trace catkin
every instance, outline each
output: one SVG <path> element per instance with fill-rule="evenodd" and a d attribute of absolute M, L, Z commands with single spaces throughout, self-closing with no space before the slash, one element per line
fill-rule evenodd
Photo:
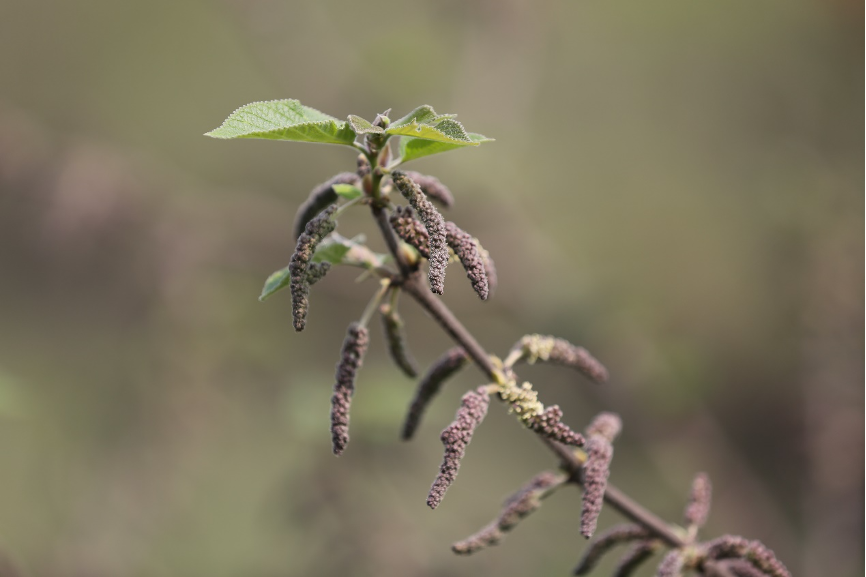
<path fill-rule="evenodd" d="M 493 259 L 490 256 L 488 251 L 483 248 L 476 238 L 475 242 L 479 253 L 480 253 L 484 263 L 485 274 L 487 278 L 488 286 L 488 297 L 492 296 L 498 284 L 498 278 L 497 273 Z"/>
<path fill-rule="evenodd" d="M 587 549 L 574 571 L 574 575 L 584 575 L 590 572 L 597 564 L 604 555 L 617 545 L 628 543 L 636 540 L 645 539 L 651 536 L 645 528 L 632 524 L 616 525 L 594 539 Z"/>
<path fill-rule="evenodd" d="M 385 334 L 387 344 L 390 355 L 397 366 L 408 376 L 413 378 L 417 376 L 417 365 L 413 357 L 407 348 L 406 339 L 403 329 L 403 322 L 397 311 L 391 306 L 386 304 L 380 307 L 383 330 Z"/>
<path fill-rule="evenodd" d="M 474 291 L 483 300 L 488 299 L 489 289 L 484 260 L 478 250 L 478 246 L 474 238 L 451 222 L 446 222 L 446 239 L 448 244 L 457 256 L 466 272 Z"/>
<path fill-rule="evenodd" d="M 449 350 L 436 360 L 418 384 L 415 395 L 411 402 L 402 429 L 401 439 L 406 440 L 411 439 L 418 427 L 424 412 L 432 398 L 438 393 L 445 381 L 462 368 L 468 360 L 465 350 L 458 346 Z"/>
<path fill-rule="evenodd" d="M 727 535 L 708 542 L 704 546 L 705 557 L 710 560 L 715 560 L 735 558 L 744 559 L 748 561 L 759 570 L 765 573 L 770 577 L 791 577 L 789 570 L 776 558 L 774 552 L 757 540 L 750 541 L 740 536 Z"/>
<path fill-rule="evenodd" d="M 655 577 L 681 577 L 685 563 L 684 552 L 680 549 L 673 549 L 666 554 L 659 566 Z"/>
<path fill-rule="evenodd" d="M 710 510 L 712 490 L 710 479 L 706 473 L 699 473 L 693 480 L 689 501 L 685 509 L 684 518 L 686 525 L 691 527 L 700 528 L 705 524 Z"/>
<path fill-rule="evenodd" d="M 652 556 L 658 547 L 657 542 L 652 540 L 646 540 L 635 544 L 622 556 L 615 569 L 613 577 L 630 577 L 634 571 Z"/>
<path fill-rule="evenodd" d="M 480 387 L 474 391 L 467 392 L 461 399 L 461 405 L 456 413 L 454 421 L 441 432 L 440 439 L 446 449 L 439 473 L 431 487 L 427 500 L 427 505 L 433 510 L 439 505 L 447 490 L 456 478 L 465 450 L 471 439 L 475 429 L 481 422 L 485 416 L 489 405 L 489 398 L 485 387 Z"/>
<path fill-rule="evenodd" d="M 450 209 L 454 203 L 454 198 L 450 190 L 434 176 L 424 175 L 414 171 L 405 171 L 405 174 L 415 182 L 421 189 L 427 197 L 446 208 Z"/>
<path fill-rule="evenodd" d="M 338 184 L 351 184 L 357 186 L 360 182 L 358 175 L 354 173 L 345 172 L 337 175 L 327 181 L 316 186 L 310 193 L 308 198 L 299 208 L 296 214 L 293 230 L 294 230 L 294 238 L 298 239 L 304 231 L 307 224 L 309 222 L 323 210 L 338 201 L 339 197 L 333 189 L 333 185 Z"/>
<path fill-rule="evenodd" d="M 415 210 L 423 223 L 429 235 L 429 266 L 428 277 L 431 291 L 436 294 L 443 295 L 446 269 L 449 258 L 446 237 L 445 222 L 443 217 L 426 197 L 419 186 L 403 172 L 395 171 L 392 175 L 392 180 L 394 184 Z"/>
<path fill-rule="evenodd" d="M 567 476 L 561 473 L 547 471 L 538 475 L 505 501 L 503 509 L 497 519 L 473 535 L 452 545 L 452 551 L 458 554 L 468 555 L 486 547 L 498 544 L 507 532 L 511 530 L 524 518 L 541 507 L 541 500 L 548 496 L 567 480 Z"/>
<path fill-rule="evenodd" d="M 307 277 L 307 283 L 311 286 L 323 278 L 331 268 L 331 263 L 327 262 L 313 262 L 308 264 Z"/>
<path fill-rule="evenodd" d="M 292 296 L 293 325 L 296 331 L 302 331 L 305 326 L 309 303 L 309 289 L 308 274 L 310 261 L 317 245 L 328 234 L 333 231 L 337 224 L 330 219 L 336 210 L 336 205 L 331 205 L 307 223 L 304 231 L 298 238 L 295 251 L 291 258 L 289 266 L 290 278 L 290 288 Z"/>
<path fill-rule="evenodd" d="M 602 383 L 608 379 L 608 371 L 603 365 L 583 348 L 575 345 L 564 339 L 543 335 L 533 334 L 526 335 L 512 347 L 509 357 L 514 359 L 512 364 L 522 361 L 532 364 L 538 361 L 549 362 L 574 368 L 595 382 Z"/>
<path fill-rule="evenodd" d="M 612 442 L 621 429 L 621 420 L 616 414 L 604 412 L 600 414 L 591 422 L 586 431 L 589 438 L 586 445 L 587 460 L 583 468 L 583 484 L 584 490 L 582 502 L 580 530 L 582 535 L 588 538 L 594 533 L 599 515 L 601 511 L 613 454 Z"/>
<path fill-rule="evenodd" d="M 342 346 L 341 357 L 336 369 L 336 380 L 331 401 L 331 430 L 333 451 L 336 456 L 343 453 L 349 440 L 348 428 L 349 424 L 349 411 L 358 369 L 361 367 L 369 341 L 368 329 L 357 323 L 353 323 L 348 328 L 347 335 Z"/>
<path fill-rule="evenodd" d="M 529 428 L 542 435 L 553 440 L 572 446 L 582 446 L 586 443 L 584 437 L 579 433 L 574 431 L 560 421 L 563 415 L 562 411 L 557 404 L 545 409 L 542 413 L 531 418 L 528 424 Z"/>
<path fill-rule="evenodd" d="M 423 258 L 429 259 L 430 254 L 429 249 L 429 236 L 427 231 L 423 224 L 415 218 L 415 213 L 411 207 L 403 207 L 397 206 L 389 218 L 389 221 L 396 234 L 406 243 L 414 247 Z"/>

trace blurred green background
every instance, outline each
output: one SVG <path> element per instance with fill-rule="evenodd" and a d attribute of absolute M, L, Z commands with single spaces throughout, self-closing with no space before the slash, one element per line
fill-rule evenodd
<path fill-rule="evenodd" d="M 423 504 L 442 454 L 437 432 L 450 421 L 461 394 L 481 377 L 469 368 L 440 396 L 413 444 L 400 443 L 397 432 L 414 385 L 391 367 L 376 332 L 353 405 L 352 444 L 340 460 L 330 455 L 328 417 L 333 371 L 346 325 L 359 316 L 374 286 L 353 283 L 354 271 L 336 271 L 315 288 L 307 331 L 293 333 L 287 294 L 256 302 L 264 278 L 289 260 L 293 213 L 314 185 L 355 164 L 348 148 L 259 141 L 219 142 L 200 136 L 245 102 L 291 97 L 341 118 L 352 112 L 368 118 L 390 106 L 398 116 L 423 103 L 458 114 L 468 129 L 497 138 L 496 143 L 418 161 L 410 167 L 439 176 L 458 196 L 449 217 L 480 238 L 497 263 L 501 283 L 493 300 L 481 304 L 455 269 L 445 300 L 488 349 L 501 354 L 525 332 L 551 333 L 584 345 L 605 362 L 613 376 L 608 387 L 593 387 L 565 370 L 530 366 L 521 372 L 579 428 L 599 410 L 616 410 L 624 419 L 611 480 L 668 519 L 678 521 L 693 473 L 704 469 L 715 480 L 715 507 L 704 536 L 735 533 L 763 540 L 800 576 L 862 576 L 864 532 L 863 237 L 863 4 L 850 0 L 532 2 L 512 0 L 414 2 L 132 1 L 5 1 L 0 9 L 0 552 L 0 575 L 45 576 L 354 576 L 567 575 L 585 546 L 578 534 L 579 492 L 564 489 L 493 550 L 457 559 L 448 546 L 494 518 L 503 497 L 555 461 L 497 405 L 475 437 L 455 485 L 435 514 Z M 450 343 L 408 299 L 402 308 L 414 353 L 425 366 Z M 343 233 L 375 232 L 361 211 L 340 221 Z M 607 509 L 601 527 L 619 520 Z"/>

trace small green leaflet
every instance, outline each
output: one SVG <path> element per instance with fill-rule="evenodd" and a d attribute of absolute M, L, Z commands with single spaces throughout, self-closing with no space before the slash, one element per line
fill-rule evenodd
<path fill-rule="evenodd" d="M 470 143 L 440 142 L 404 136 L 400 138 L 399 149 L 399 154 L 400 162 L 403 163 L 419 158 L 430 155 L 449 151 L 469 145 Z M 480 134 L 472 133 L 468 133 L 469 138 L 475 145 L 494 141 L 494 139 L 488 138 Z"/>
<path fill-rule="evenodd" d="M 470 139 L 462 124 L 455 120 L 453 115 L 438 115 L 428 104 L 417 108 L 407 115 L 390 124 L 385 132 L 392 135 L 398 135 L 448 143 L 456 143 L 464 145 L 477 146 L 478 144 Z"/>
<path fill-rule="evenodd" d="M 329 262 L 333 264 L 338 264 L 342 263 L 344 258 L 352 247 L 351 241 L 338 235 L 340 239 L 333 239 L 333 235 L 318 245 L 315 252 L 312 257 L 312 262 Z"/>
<path fill-rule="evenodd" d="M 356 115 L 348 115 L 348 122 L 356 134 L 366 134 L 370 133 L 375 134 L 381 134 L 385 131 L 382 127 L 374 125 L 368 121 Z"/>
<path fill-rule="evenodd" d="M 288 286 L 290 282 L 290 274 L 288 266 L 271 274 L 267 279 L 262 290 L 259 301 L 263 301 L 278 291 Z"/>
<path fill-rule="evenodd" d="M 330 187 L 336 192 L 336 194 L 348 200 L 352 200 L 360 197 L 364 195 L 363 191 L 351 184 L 335 184 Z"/>
<path fill-rule="evenodd" d="M 253 103 L 240 107 L 227 118 L 220 127 L 205 134 L 210 137 L 222 139 L 253 138 L 337 144 L 352 146 L 356 135 L 349 123 L 337 119 L 312 108 L 301 105 L 299 101 L 290 99 Z"/>

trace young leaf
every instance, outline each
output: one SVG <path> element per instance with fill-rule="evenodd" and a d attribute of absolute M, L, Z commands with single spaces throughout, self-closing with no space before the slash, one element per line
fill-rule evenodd
<path fill-rule="evenodd" d="M 352 145 L 356 135 L 349 124 L 309 107 L 303 106 L 296 100 L 275 100 L 264 102 L 256 102 L 240 107 L 227 118 L 221 126 L 207 133 L 206 136 L 222 139 L 251 138 Z"/>
<path fill-rule="evenodd" d="M 445 152 L 466 146 L 471 144 L 464 142 L 440 142 L 404 136 L 400 138 L 399 151 L 400 162 L 404 163 L 415 159 L 434 154 Z M 488 138 L 480 134 L 472 133 L 468 133 L 469 138 L 475 145 L 487 142 L 491 142 L 495 139 Z"/>
<path fill-rule="evenodd" d="M 330 237 L 319 244 L 312 258 L 312 262 L 329 262 L 333 264 L 338 264 L 342 263 L 344 258 L 352 247 L 351 241 L 342 237 L 335 239 Z"/>
<path fill-rule="evenodd" d="M 288 266 L 271 274 L 267 279 L 262 290 L 259 301 L 263 301 L 281 289 L 289 286 L 290 280 L 290 272 Z"/>
<path fill-rule="evenodd" d="M 356 134 L 366 134 L 370 133 L 377 134 L 381 134 L 385 131 L 382 127 L 374 125 L 368 121 L 356 115 L 348 115 L 348 122 Z"/>
<path fill-rule="evenodd" d="M 462 124 L 453 119 L 455 115 L 439 115 L 428 105 L 424 105 L 417 108 L 405 116 L 391 123 L 385 131 L 387 134 L 408 136 L 435 141 L 451 143 L 462 143 L 466 145 L 478 145 L 471 141 Z"/>
<path fill-rule="evenodd" d="M 335 184 L 331 187 L 336 194 L 348 200 L 352 200 L 359 197 L 363 196 L 364 192 L 352 184 Z"/>

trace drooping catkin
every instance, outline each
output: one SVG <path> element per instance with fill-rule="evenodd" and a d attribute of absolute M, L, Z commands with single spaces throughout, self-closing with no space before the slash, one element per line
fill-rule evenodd
<path fill-rule="evenodd" d="M 411 439 L 419 425 L 425 410 L 431 400 L 438 393 L 445 381 L 462 368 L 468 360 L 465 350 L 460 347 L 456 347 L 447 351 L 438 359 L 431 366 L 418 384 L 415 395 L 411 402 L 402 429 L 401 439 L 406 440 Z"/>
<path fill-rule="evenodd" d="M 694 479 L 692 484 L 689 501 L 685 509 L 684 515 L 684 519 L 687 526 L 697 529 L 702 528 L 707 519 L 711 504 L 712 489 L 709 477 L 706 473 L 698 473 Z"/>
<path fill-rule="evenodd" d="M 579 433 L 574 431 L 569 427 L 560 421 L 564 414 L 557 404 L 548 407 L 540 414 L 533 417 L 529 422 L 529 428 L 543 436 L 568 445 L 579 447 L 585 445 L 585 438 Z"/>
<path fill-rule="evenodd" d="M 601 511 L 613 454 L 612 442 L 621 429 L 621 419 L 616 414 L 604 412 L 597 415 L 586 429 L 588 440 L 586 446 L 587 460 L 583 467 L 583 494 L 581 514 L 581 533 L 584 537 L 588 538 L 594 533 L 599 515 Z"/>
<path fill-rule="evenodd" d="M 428 277 L 431 291 L 436 294 L 443 295 L 446 269 L 449 257 L 448 253 L 444 218 L 426 197 L 419 186 L 403 172 L 395 171 L 392 174 L 392 181 L 401 193 L 409 202 L 414 209 L 425 226 L 429 236 L 429 268 Z"/>
<path fill-rule="evenodd" d="M 405 171 L 405 174 L 415 182 L 421 189 L 427 197 L 443 206 L 445 208 L 451 208 L 454 203 L 454 198 L 450 190 L 434 176 L 424 175 L 414 171 Z"/>
<path fill-rule="evenodd" d="M 635 544 L 622 556 L 615 569 L 613 577 L 630 577 L 634 571 L 650 558 L 654 553 L 658 547 L 658 541 L 646 540 Z"/>
<path fill-rule="evenodd" d="M 651 536 L 645 528 L 632 524 L 616 525 L 594 539 L 586 550 L 574 571 L 574 575 L 584 575 L 590 572 L 606 553 L 618 545 L 628 543 L 637 540 L 644 540 Z"/>
<path fill-rule="evenodd" d="M 389 218 L 389 221 L 396 234 L 406 243 L 414 247 L 423 258 L 429 259 L 430 254 L 429 249 L 429 236 L 427 231 L 423 224 L 415 218 L 415 213 L 411 207 L 403 207 L 397 206 Z"/>
<path fill-rule="evenodd" d="M 481 422 L 485 416 L 489 405 L 489 397 L 486 391 L 486 387 L 482 386 L 473 391 L 466 392 L 461 400 L 461 406 L 457 411 L 453 422 L 441 432 L 440 438 L 445 448 L 444 456 L 439 472 L 431 488 L 427 498 L 427 505 L 433 510 L 439 505 L 447 490 L 456 478 L 466 448 L 470 441 L 476 428 Z"/>
<path fill-rule="evenodd" d="M 483 260 L 485 271 L 488 283 L 488 297 L 492 296 L 498 284 L 498 278 L 497 273 L 493 259 L 490 256 L 488 251 L 483 248 L 476 238 L 475 241 L 478 250 Z"/>
<path fill-rule="evenodd" d="M 404 324 L 397 310 L 388 304 L 383 304 L 380 308 L 383 330 L 384 331 L 389 352 L 392 359 L 401 371 L 408 376 L 413 378 L 417 376 L 417 364 L 408 349 L 405 335 L 403 329 Z"/>
<path fill-rule="evenodd" d="M 489 293 L 489 289 L 484 260 L 478 250 L 478 246 L 474 238 L 450 221 L 445 223 L 446 231 L 446 239 L 448 244 L 457 256 L 460 261 L 475 292 L 483 300 L 487 300 Z"/>
<path fill-rule="evenodd" d="M 349 410 L 354 389 L 357 372 L 361 366 L 369 341 L 369 334 L 366 328 L 357 323 L 353 323 L 348 328 L 347 335 L 342 345 L 341 356 L 336 369 L 336 380 L 331 401 L 331 423 L 332 445 L 334 454 L 339 455 L 343 453 L 349 440 L 348 428 L 349 424 Z"/>
<path fill-rule="evenodd" d="M 452 549 L 455 553 L 467 555 L 489 546 L 498 544 L 507 532 L 511 530 L 524 518 L 539 508 L 542 500 L 551 494 L 568 479 L 567 475 L 557 472 L 546 471 L 538 475 L 505 501 L 503 509 L 497 519 L 476 533 L 466 539 L 453 544 Z"/>
<path fill-rule="evenodd" d="M 336 210 L 336 205 L 331 205 L 307 223 L 304 231 L 298 238 L 296 248 L 291 258 L 289 266 L 290 278 L 290 288 L 292 296 L 293 325 L 296 331 L 302 331 L 305 326 L 309 302 L 309 286 L 308 275 L 310 262 L 316 247 L 323 238 L 335 229 L 336 223 L 332 221 L 331 217 Z"/>
<path fill-rule="evenodd" d="M 724 566 L 727 571 L 727 573 L 733 577 L 767 577 L 767 574 L 757 568 L 748 561 L 741 559 L 730 559 L 725 562 Z"/>
<path fill-rule="evenodd" d="M 656 573 L 656 577 L 681 577 L 685 563 L 684 552 L 680 549 L 673 549 L 667 553 L 661 562 Z"/>
<path fill-rule="evenodd" d="M 756 540 L 751 541 L 739 536 L 726 535 L 703 544 L 704 557 L 709 560 L 716 560 L 737 558 L 746 560 L 770 577 L 791 577 L 789 570 L 778 560 L 773 552 L 762 543 Z"/>
<path fill-rule="evenodd" d="M 333 185 L 338 184 L 351 184 L 357 186 L 360 182 L 360 178 L 354 173 L 345 172 L 337 175 L 327 181 L 316 186 L 310 193 L 309 197 L 299 208 L 296 214 L 293 230 L 294 230 L 294 238 L 298 239 L 304 231 L 307 224 L 309 222 L 323 210 L 328 206 L 337 202 L 339 197 L 333 189 Z"/>
<path fill-rule="evenodd" d="M 522 360 L 532 364 L 538 361 L 549 362 L 574 368 L 595 382 L 602 383 L 608 379 L 608 371 L 603 365 L 583 348 L 575 345 L 564 339 L 545 335 L 533 334 L 524 336 L 512 347 L 509 359 L 513 365 Z"/>

